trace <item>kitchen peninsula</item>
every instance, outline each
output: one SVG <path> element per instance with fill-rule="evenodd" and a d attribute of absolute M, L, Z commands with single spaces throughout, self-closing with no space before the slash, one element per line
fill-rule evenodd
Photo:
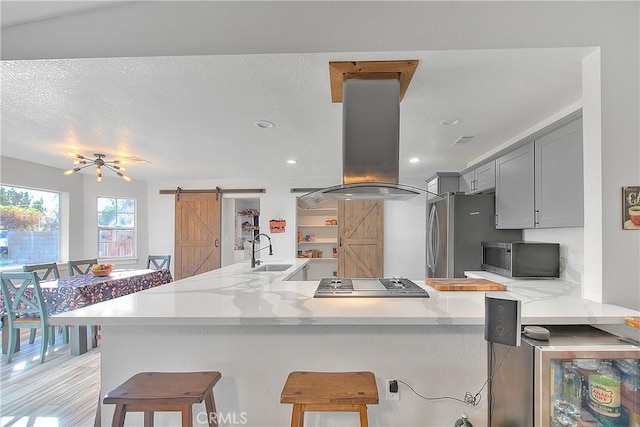
<path fill-rule="evenodd" d="M 215 389 L 218 411 L 229 423 L 260 427 L 279 427 L 289 424 L 291 407 L 279 403 L 280 393 L 289 372 L 297 370 L 334 371 L 371 371 L 375 373 L 381 404 L 368 406 L 370 426 L 451 426 L 461 412 L 466 412 L 476 427 L 486 425 L 486 395 L 474 408 L 452 400 L 430 401 L 421 399 L 401 384 L 399 402 L 385 401 L 385 379 L 400 379 L 424 396 L 464 398 L 466 391 L 476 395 L 486 380 L 486 345 L 483 334 L 484 316 L 484 292 L 439 292 L 426 286 L 431 298 L 312 298 L 319 281 L 295 281 L 308 259 L 289 259 L 268 262 L 259 268 L 274 264 L 291 266 L 282 271 L 258 271 L 245 262 L 184 279 L 159 287 L 52 317 L 51 324 L 102 324 L 102 393 L 110 390 L 135 373 L 145 371 L 217 370 L 224 375 Z M 509 284 L 508 292 L 522 300 L 522 324 L 621 324 L 626 316 L 639 316 L 637 311 L 581 299 L 579 286 L 565 282 L 540 280 Z M 311 413 L 306 416 L 310 425 L 334 426 L 353 425 L 358 415 L 347 413 Z M 156 414 L 156 426 L 177 425 L 177 414 Z M 114 405 L 102 405 L 102 424 L 110 425 Z M 194 418 L 204 422 L 204 408 L 194 407 Z M 133 425 L 142 421 L 132 414 L 127 417 Z M 413 278 L 416 283 L 423 284 L 423 279 Z"/>

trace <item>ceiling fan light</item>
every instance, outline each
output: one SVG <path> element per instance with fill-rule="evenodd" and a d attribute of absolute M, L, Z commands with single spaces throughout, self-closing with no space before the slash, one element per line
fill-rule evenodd
<path fill-rule="evenodd" d="M 105 160 L 106 154 L 96 153 L 92 156 L 96 158 L 91 159 L 80 154 L 74 153 L 68 153 L 75 158 L 74 159 L 73 164 L 81 164 L 85 166 L 63 171 L 63 175 L 70 175 L 88 167 L 95 166 L 98 183 L 102 181 L 103 171 L 103 166 L 115 173 L 126 181 L 131 183 L 131 179 L 120 172 L 125 170 L 125 168 L 118 165 L 126 163 L 125 161 L 119 160 Z"/>
<path fill-rule="evenodd" d="M 80 166 L 75 168 L 63 171 L 63 175 L 70 175 L 81 170 Z"/>

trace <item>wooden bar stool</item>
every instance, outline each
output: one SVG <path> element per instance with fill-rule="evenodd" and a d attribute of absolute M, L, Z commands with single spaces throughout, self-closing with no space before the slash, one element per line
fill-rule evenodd
<path fill-rule="evenodd" d="M 370 372 L 291 372 L 288 377 L 281 394 L 281 403 L 292 403 L 293 407 L 291 423 L 291 427 L 304 427 L 304 412 L 358 412 L 360 416 L 360 427 L 368 427 L 367 404 L 379 404 L 378 393 L 374 374 Z"/>
<path fill-rule="evenodd" d="M 192 427 L 192 405 L 198 403 L 205 402 L 209 427 L 217 427 L 218 423 L 213 392 L 213 388 L 222 376 L 220 372 L 210 371 L 212 372 L 177 372 L 173 373 L 161 372 L 148 372 L 138 373 L 107 394 L 103 400 L 104 404 L 117 404 L 111 427 L 124 427 L 126 412 L 144 412 L 144 427 L 153 427 L 154 411 L 180 411 L 182 415 L 182 427 Z"/>

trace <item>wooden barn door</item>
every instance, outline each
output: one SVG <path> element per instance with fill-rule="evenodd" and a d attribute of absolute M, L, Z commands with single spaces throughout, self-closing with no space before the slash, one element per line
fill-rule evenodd
<path fill-rule="evenodd" d="M 383 243 L 383 225 L 384 201 L 338 201 L 338 235 L 339 239 L 338 260 L 338 277 L 356 278 L 373 277 L 383 277 L 383 264 L 384 260 Z"/>
<path fill-rule="evenodd" d="M 220 268 L 221 264 L 221 208 L 222 196 L 214 192 L 182 193 L 176 194 L 175 211 L 175 250 L 174 279 L 180 279 Z"/>

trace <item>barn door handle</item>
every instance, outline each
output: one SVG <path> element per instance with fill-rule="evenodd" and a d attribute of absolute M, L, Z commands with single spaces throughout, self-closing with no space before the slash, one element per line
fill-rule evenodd
<path fill-rule="evenodd" d="M 219 239 L 216 238 L 214 243 L 215 247 L 219 247 Z"/>

